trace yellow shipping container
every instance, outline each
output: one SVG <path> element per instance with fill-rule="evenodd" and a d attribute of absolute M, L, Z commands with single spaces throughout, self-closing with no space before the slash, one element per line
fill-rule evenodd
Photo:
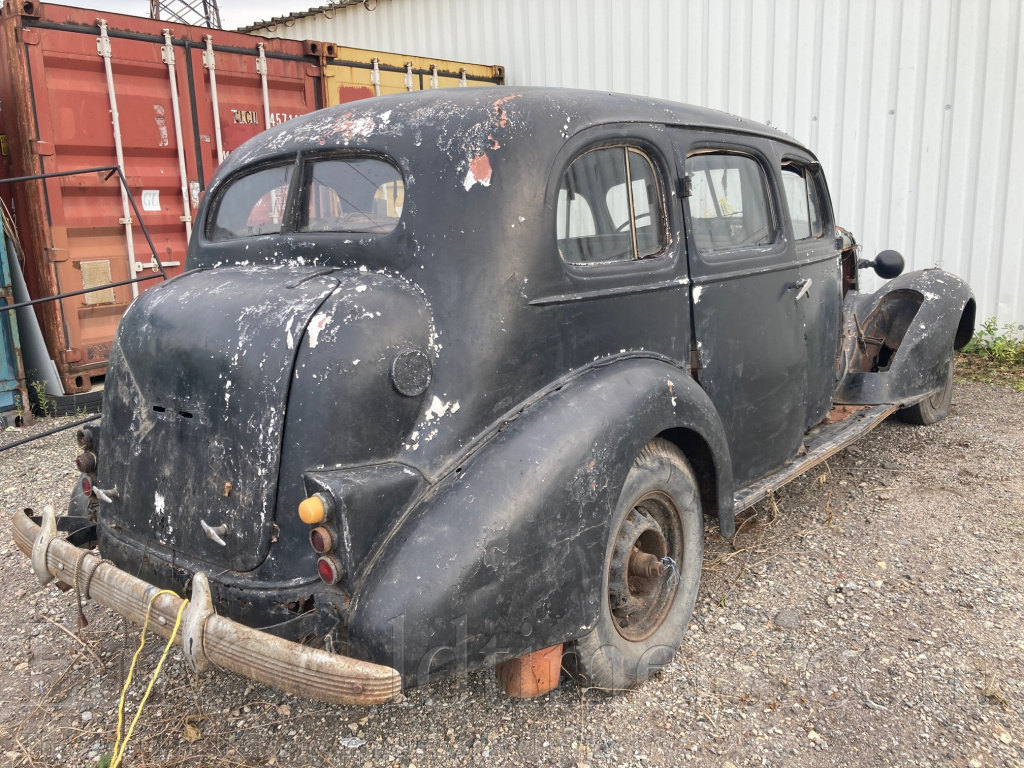
<path fill-rule="evenodd" d="M 482 65 L 380 52 L 363 49 L 330 46 L 327 50 L 336 55 L 324 61 L 323 74 L 327 107 L 378 95 L 435 88 L 487 86 L 504 84 L 504 70 L 502 66 Z"/>

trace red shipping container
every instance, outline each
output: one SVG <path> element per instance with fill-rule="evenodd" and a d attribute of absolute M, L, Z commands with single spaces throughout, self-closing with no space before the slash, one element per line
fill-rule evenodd
<path fill-rule="evenodd" d="M 151 20 L 23 0 L 4 4 L 0 30 L 0 167 L 6 178 L 119 164 L 168 276 L 181 273 L 191 221 L 203 190 L 223 156 L 266 127 L 319 108 L 321 92 L 319 58 L 306 54 L 307 46 L 298 41 L 272 39 Z M 157 273 L 149 246 L 115 176 L 95 173 L 4 185 L 0 181 L 0 197 L 13 210 L 25 256 L 24 272 L 31 296 L 37 298 Z M 86 392 L 104 372 L 117 323 L 136 292 L 159 282 L 160 278 L 36 305 L 36 313 L 66 394 Z M 115 140 L 114 101 L 120 142 Z"/>

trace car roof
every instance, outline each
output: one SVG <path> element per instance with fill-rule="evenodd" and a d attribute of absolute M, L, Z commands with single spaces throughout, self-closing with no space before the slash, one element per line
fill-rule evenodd
<path fill-rule="evenodd" d="M 296 117 L 258 135 L 229 157 L 227 165 L 236 166 L 274 153 L 371 145 L 419 127 L 439 135 L 471 137 L 482 132 L 480 139 L 499 130 L 511 139 L 513 134 L 530 137 L 535 149 L 549 148 L 588 128 L 604 124 L 660 124 L 745 135 L 780 142 L 811 152 L 797 141 L 775 128 L 718 110 L 641 96 L 577 89 L 496 86 L 440 89 L 394 94 L 351 102 Z"/>
<path fill-rule="evenodd" d="M 743 133 L 780 141 L 802 147 L 796 140 L 778 129 L 720 110 L 645 96 L 594 90 L 536 87 L 513 89 L 525 103 L 541 105 L 555 103 L 573 110 L 582 118 L 577 130 L 601 124 L 626 122 L 670 124 L 685 127 Z"/>

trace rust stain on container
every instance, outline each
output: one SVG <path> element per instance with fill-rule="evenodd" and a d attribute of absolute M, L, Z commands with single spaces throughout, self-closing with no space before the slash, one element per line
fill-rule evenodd
<path fill-rule="evenodd" d="M 337 88 L 337 99 L 334 103 L 339 104 L 371 97 L 375 95 L 372 86 L 361 86 L 339 85 Z"/>

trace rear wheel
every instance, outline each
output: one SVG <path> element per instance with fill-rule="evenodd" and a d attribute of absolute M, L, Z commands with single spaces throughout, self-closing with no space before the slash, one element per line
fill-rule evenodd
<path fill-rule="evenodd" d="M 937 423 L 946 417 L 950 413 L 954 374 L 954 362 L 951 357 L 943 388 L 928 398 L 910 407 L 896 411 L 897 418 L 906 423 L 925 426 Z"/>
<path fill-rule="evenodd" d="M 701 572 L 703 539 L 703 519 L 697 481 L 683 454 L 668 441 L 657 439 L 646 446 L 634 462 L 624 484 L 612 523 L 603 577 L 603 598 L 595 630 L 574 642 L 575 672 L 582 685 L 610 690 L 633 689 L 672 660 L 680 644 L 693 611 Z"/>

